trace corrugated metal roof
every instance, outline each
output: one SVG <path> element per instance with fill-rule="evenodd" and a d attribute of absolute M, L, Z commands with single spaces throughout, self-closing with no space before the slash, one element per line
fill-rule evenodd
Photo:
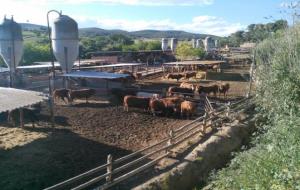
<path fill-rule="evenodd" d="M 11 88 L 6 88 L 0 87 L 0 113 L 13 110 L 15 109 L 24 107 L 39 103 L 40 102 L 44 101 L 46 98 L 42 93 L 33 91 L 23 90 Z"/>
<path fill-rule="evenodd" d="M 128 74 L 111 73 L 105 72 L 86 71 L 76 71 L 78 72 L 73 72 L 61 75 L 67 77 L 85 78 L 90 78 L 107 79 L 112 79 L 125 78 L 129 76 Z"/>
<path fill-rule="evenodd" d="M 206 60 L 202 60 L 204 61 L 190 61 L 176 62 L 164 63 L 164 65 L 209 65 L 220 64 L 225 63 L 225 61 L 217 60 L 212 61 Z"/>

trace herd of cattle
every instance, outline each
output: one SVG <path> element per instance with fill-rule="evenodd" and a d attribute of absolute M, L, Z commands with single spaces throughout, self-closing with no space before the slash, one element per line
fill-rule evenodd
<path fill-rule="evenodd" d="M 178 81 L 183 78 L 187 80 L 191 78 L 196 78 L 197 76 L 197 72 L 193 71 L 192 72 L 176 73 L 170 73 L 165 76 L 166 79 L 176 79 Z M 199 73 L 198 76 L 199 79 L 204 79 L 206 78 L 206 74 L 204 73 Z"/>
<path fill-rule="evenodd" d="M 181 97 L 169 97 L 163 98 L 155 97 L 141 97 L 129 95 L 128 95 L 124 97 L 123 107 L 124 106 L 124 111 L 128 111 L 130 106 L 131 107 L 138 108 L 150 111 L 154 116 L 158 114 L 162 114 L 166 116 L 172 115 L 170 114 L 176 115 L 180 114 L 183 118 L 184 115 L 188 118 L 196 114 L 197 108 L 197 103 L 185 100 Z"/>
<path fill-rule="evenodd" d="M 212 93 L 216 96 L 218 92 L 220 96 L 222 93 L 226 97 L 230 87 L 229 83 L 214 84 L 209 86 L 194 85 L 189 83 L 184 82 L 179 86 L 173 86 L 169 87 L 167 94 L 168 97 L 164 98 L 159 98 L 158 94 L 154 94 L 154 96 L 150 97 L 140 97 L 136 95 L 134 91 L 127 91 L 127 95 L 124 96 L 123 102 L 124 110 L 128 111 L 130 107 L 140 108 L 146 110 L 150 110 L 153 115 L 155 115 L 158 113 L 166 115 L 174 114 L 183 116 L 187 116 L 188 118 L 196 113 L 197 109 L 197 104 L 194 102 L 185 100 L 184 97 L 194 97 L 197 92 L 200 95 L 208 95 Z"/>

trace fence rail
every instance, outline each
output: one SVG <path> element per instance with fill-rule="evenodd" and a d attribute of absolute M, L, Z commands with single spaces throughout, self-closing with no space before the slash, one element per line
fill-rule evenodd
<path fill-rule="evenodd" d="M 98 172 L 107 170 L 106 173 L 88 180 L 85 182 L 72 188 L 72 190 L 77 190 L 84 189 L 91 186 L 99 183 L 100 181 L 105 179 L 107 181 L 102 185 L 97 187 L 96 189 L 107 189 L 131 177 L 136 174 L 141 172 L 151 167 L 161 160 L 161 159 L 165 158 L 171 154 L 171 149 L 189 139 L 195 135 L 206 130 L 207 125 L 207 121 L 212 120 L 219 115 L 224 113 L 228 114 L 235 109 L 239 108 L 239 104 L 244 103 L 250 99 L 246 98 L 232 104 L 228 104 L 217 109 L 213 108 L 208 98 L 206 97 L 205 105 L 209 110 L 210 112 L 207 111 L 203 116 L 199 117 L 192 121 L 175 130 L 171 130 L 168 137 L 161 141 L 157 143 L 125 156 L 115 160 L 114 161 L 112 156 L 108 155 L 106 164 L 100 166 L 74 177 L 52 186 L 45 189 L 46 190 L 54 190 L 61 189 L 66 186 L 74 184 L 73 186 L 81 181 L 86 178 L 96 174 Z M 143 163 L 159 153 L 159 156 L 143 165 L 136 168 L 127 172 L 126 170 L 139 164 Z M 125 163 L 117 168 L 112 167 L 121 163 Z M 121 176 L 113 177 L 122 172 L 126 172 L 125 174 L 121 174 Z M 137 156 L 141 156 L 139 158 L 131 159 Z M 148 151 L 153 150 L 150 152 Z"/>

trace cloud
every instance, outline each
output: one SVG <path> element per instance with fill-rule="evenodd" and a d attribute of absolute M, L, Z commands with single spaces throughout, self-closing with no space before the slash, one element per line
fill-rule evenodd
<path fill-rule="evenodd" d="M 157 20 L 153 20 L 139 19 L 135 20 L 119 19 L 106 18 L 94 16 L 86 16 L 78 14 L 70 14 L 78 23 L 80 27 L 97 27 L 105 29 L 119 29 L 132 31 L 148 29 L 163 30 L 180 30 L 197 33 L 213 34 L 214 35 L 225 36 L 242 29 L 247 27 L 239 23 L 232 23 L 227 21 L 223 18 L 205 15 L 198 16 L 191 19 L 191 20 L 184 23 L 179 23 L 178 21 L 168 18 Z M 24 3 L 25 0 L 12 0 L 3 2 L 0 8 L 0 13 L 7 14 L 7 16 L 14 15 L 17 22 L 25 22 L 29 21 L 30 23 L 46 25 L 46 13 L 51 9 L 53 4 L 58 3 L 58 0 L 54 0 L 50 1 L 46 0 L 28 0 Z M 213 2 L 213 0 L 187 0 L 183 1 L 179 0 L 154 0 L 150 1 L 142 0 L 85 0 L 73 0 L 72 3 L 91 2 L 108 2 L 121 3 L 142 4 L 151 3 L 157 5 L 163 2 L 165 5 L 178 3 L 179 4 L 183 2 L 187 5 L 190 4 L 199 4 L 204 3 L 208 4 Z M 54 14 L 51 14 L 50 19 L 58 16 Z M 69 3 L 70 0 L 65 0 L 64 3 Z M 51 1 L 52 5 L 48 5 Z"/>
<path fill-rule="evenodd" d="M 284 2 L 280 3 L 280 7 L 282 8 L 286 8 L 290 9 L 295 8 L 299 8 L 300 4 L 300 2 L 298 1 L 293 1 L 289 2 Z"/>
<path fill-rule="evenodd" d="M 134 6 L 138 5 L 147 6 L 186 6 L 201 5 L 199 6 L 206 5 L 210 5 L 214 3 L 214 0 L 65 0 L 64 3 L 76 4 L 87 3 L 98 3 L 112 5 L 129 5 Z"/>
<path fill-rule="evenodd" d="M 179 23 L 175 22 L 170 19 L 154 20 L 146 21 L 148 20 L 136 20 L 134 21 L 123 19 L 95 18 L 87 17 L 77 17 L 76 19 L 81 25 L 88 26 L 95 26 L 106 29 L 120 29 L 129 31 L 133 31 L 149 29 L 162 30 L 180 30 L 197 33 L 218 35 L 219 36 L 226 36 L 239 30 L 247 28 L 245 26 L 239 23 L 228 23 L 225 19 L 217 17 L 211 16 L 201 16 L 195 17 L 189 22 L 183 23 Z"/>

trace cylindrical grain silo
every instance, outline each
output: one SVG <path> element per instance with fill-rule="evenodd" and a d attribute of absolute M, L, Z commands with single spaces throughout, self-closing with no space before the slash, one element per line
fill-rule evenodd
<path fill-rule="evenodd" d="M 13 18 L 11 19 L 4 18 L 3 22 L 0 26 L 0 53 L 8 67 L 11 73 L 15 73 L 16 67 L 18 66 L 23 54 L 23 43 L 22 30 L 20 25 L 13 20 Z"/>
<path fill-rule="evenodd" d="M 206 37 L 204 41 L 205 52 L 206 51 L 211 51 L 212 48 L 214 48 L 214 44 L 215 46 L 214 41 L 211 37 Z"/>
<path fill-rule="evenodd" d="M 78 26 L 75 20 L 74 20 L 68 16 L 64 15 L 60 15 L 53 23 L 51 36 L 52 40 L 53 52 L 62 69 L 63 73 L 67 73 L 71 71 L 74 63 L 78 56 L 79 50 L 79 41 Z"/>
<path fill-rule="evenodd" d="M 196 42 L 196 48 L 202 48 L 204 46 L 203 43 L 202 39 L 197 39 Z"/>
<path fill-rule="evenodd" d="M 193 48 L 197 48 L 197 40 L 196 39 L 192 39 L 192 46 Z"/>
<path fill-rule="evenodd" d="M 176 50 L 176 49 L 178 41 L 176 38 L 172 38 L 171 41 L 171 49 L 174 53 Z"/>
<path fill-rule="evenodd" d="M 162 46 L 162 51 L 167 51 L 168 49 L 168 39 L 166 38 L 162 38 L 162 44 L 161 48 Z"/>
<path fill-rule="evenodd" d="M 214 42 L 216 43 L 214 44 L 215 48 L 218 48 L 219 46 L 219 40 L 216 39 Z"/>

